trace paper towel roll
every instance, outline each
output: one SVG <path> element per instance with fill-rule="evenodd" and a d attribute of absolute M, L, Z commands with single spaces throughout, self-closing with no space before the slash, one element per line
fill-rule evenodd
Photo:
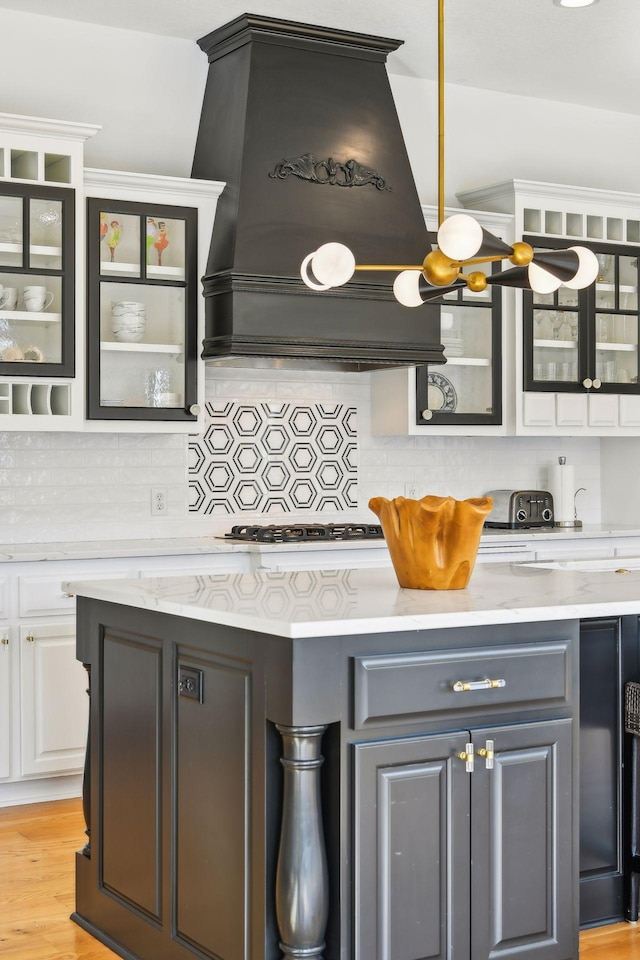
<path fill-rule="evenodd" d="M 566 523 L 573 522 L 575 518 L 575 507 L 574 503 L 575 489 L 574 467 L 565 463 L 561 462 L 548 468 L 549 491 L 552 495 L 554 504 L 554 519 L 556 523 Z"/>

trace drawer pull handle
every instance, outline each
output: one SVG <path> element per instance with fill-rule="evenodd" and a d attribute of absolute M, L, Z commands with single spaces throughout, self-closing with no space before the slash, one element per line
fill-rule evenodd
<path fill-rule="evenodd" d="M 485 768 L 488 770 L 494 768 L 494 741 L 488 739 L 484 748 L 479 748 L 477 752 L 478 755 L 485 758 Z"/>
<path fill-rule="evenodd" d="M 70 592 L 64 592 L 61 594 L 62 598 L 73 598 L 74 596 L 74 594 Z"/>
<path fill-rule="evenodd" d="M 32 643 L 35 641 L 35 637 L 33 635 L 29 635 L 26 637 L 26 641 L 30 643 Z"/>
<path fill-rule="evenodd" d="M 7 637 L 3 637 L 0 639 L 0 643 L 3 645 L 8 645 L 9 643 L 9 638 Z"/>
<path fill-rule="evenodd" d="M 458 759 L 465 761 L 466 768 L 466 772 L 470 773 L 474 772 L 474 743 L 466 743 L 466 751 L 461 751 L 456 754 Z"/>
<path fill-rule="evenodd" d="M 452 684 L 453 691 L 457 693 L 475 691 L 481 690 L 502 688 L 506 686 L 506 681 L 503 679 L 498 679 L 484 678 L 486 679 L 475 681 L 457 681 Z"/>

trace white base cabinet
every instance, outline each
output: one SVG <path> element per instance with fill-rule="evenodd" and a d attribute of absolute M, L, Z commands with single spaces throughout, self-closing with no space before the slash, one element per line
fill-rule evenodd
<path fill-rule="evenodd" d="M 13 648 L 10 639 L 8 628 L 3 628 L 0 632 L 0 780 L 10 775 L 10 729 L 11 707 L 11 663 Z"/>
<path fill-rule="evenodd" d="M 63 590 L 63 582 L 73 580 L 190 574 L 213 572 L 225 573 L 249 569 L 248 555 L 244 554 L 188 555 L 62 561 L 10 562 L 3 564 L 0 579 L 0 806 L 65 798 L 80 795 L 86 743 L 89 704 L 87 672 L 76 657 L 75 598 Z"/>
<path fill-rule="evenodd" d="M 21 741 L 20 772 L 22 776 L 40 776 L 65 773 L 76 773 L 83 768 L 87 731 L 88 709 L 86 672 L 75 656 L 76 640 L 74 619 L 51 623 L 42 623 L 30 628 L 22 626 L 20 630 L 20 675 Z"/>

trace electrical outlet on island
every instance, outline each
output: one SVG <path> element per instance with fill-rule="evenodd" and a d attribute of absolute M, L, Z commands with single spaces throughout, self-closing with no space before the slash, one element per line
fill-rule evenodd
<path fill-rule="evenodd" d="M 418 487 L 417 483 L 413 482 L 405 483 L 405 497 L 409 499 L 418 499 Z"/>
<path fill-rule="evenodd" d="M 151 488 L 151 514 L 155 516 L 167 515 L 167 492 L 166 488 Z"/>

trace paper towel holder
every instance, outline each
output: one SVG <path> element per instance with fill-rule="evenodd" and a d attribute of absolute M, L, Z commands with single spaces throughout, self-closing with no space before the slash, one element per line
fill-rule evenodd
<path fill-rule="evenodd" d="M 573 496 L 573 519 L 569 520 L 554 520 L 554 526 L 560 528 L 582 528 L 582 521 L 577 519 L 576 497 L 579 492 L 586 491 L 586 488 L 580 487 L 575 492 Z M 558 464 L 563 467 L 566 463 L 566 457 L 561 455 L 558 459 Z"/>

